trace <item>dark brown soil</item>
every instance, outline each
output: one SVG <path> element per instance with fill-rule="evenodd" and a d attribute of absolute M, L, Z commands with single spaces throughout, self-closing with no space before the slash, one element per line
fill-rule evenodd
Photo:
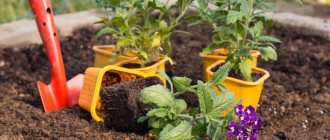
<path fill-rule="evenodd" d="M 271 34 L 280 38 L 284 43 L 278 47 L 278 53 L 279 57 L 278 61 L 266 63 L 260 61 L 259 66 L 269 71 L 272 76 L 265 83 L 263 92 L 259 103 L 260 105 L 257 111 L 264 121 L 263 127 L 260 133 L 260 139 L 330 139 L 330 58 L 329 54 L 330 50 L 330 42 L 311 36 L 303 36 L 293 32 L 289 32 L 280 27 L 276 27 L 269 30 Z M 89 113 L 81 109 L 77 106 L 70 108 L 60 110 L 47 114 L 43 112 L 41 101 L 36 86 L 36 81 L 39 80 L 49 83 L 50 77 L 49 65 L 42 46 L 38 45 L 26 45 L 26 48 L 18 49 L 14 48 L 2 49 L 0 51 L 0 138 L 19 139 L 17 138 L 35 139 L 39 137 L 45 138 L 88 139 L 143 139 L 144 136 L 137 135 L 133 133 L 121 133 L 108 128 L 102 123 L 96 123 L 91 117 Z M 198 55 L 201 50 L 210 42 L 210 37 L 211 31 L 209 27 L 199 26 L 188 29 L 192 32 L 193 36 L 183 35 L 176 35 L 173 39 L 173 47 L 174 51 L 172 57 L 176 65 L 167 67 L 167 73 L 171 76 L 185 76 L 190 77 L 195 81 L 203 78 L 203 71 L 202 62 Z M 93 36 L 97 33 L 89 28 L 85 28 L 74 33 L 73 37 L 65 38 L 61 43 L 63 51 L 63 55 L 66 66 L 67 77 L 70 78 L 79 73 L 83 73 L 86 68 L 93 65 L 94 58 L 93 57 L 92 45 L 97 44 L 108 44 L 111 42 L 104 42 L 106 37 L 97 42 Z M 198 104 L 192 93 L 189 99 L 190 106 Z M 183 26 L 179 28 L 185 30 L 189 28 Z"/>
<path fill-rule="evenodd" d="M 140 102 L 140 92 L 145 88 L 153 85 L 162 84 L 162 82 L 159 78 L 155 77 L 145 78 L 146 79 L 141 78 L 136 80 L 133 80 L 109 86 L 101 90 L 101 99 L 102 107 L 106 113 L 105 118 L 105 125 L 114 130 L 121 132 L 136 132 L 142 134 L 146 134 L 148 131 L 148 127 L 147 123 L 138 123 L 137 120 L 140 117 L 146 114 L 148 110 L 147 106 Z"/>
<path fill-rule="evenodd" d="M 126 64 L 125 64 L 121 67 L 130 68 L 141 68 L 141 65 L 140 64 L 132 63 L 128 63 Z M 146 64 L 145 63 L 145 67 L 151 66 L 152 65 L 156 63 L 157 62 L 151 62 Z"/>
<path fill-rule="evenodd" d="M 230 71 L 228 74 L 229 77 L 231 77 L 241 80 L 245 80 L 243 76 L 240 72 Z M 253 82 L 254 82 L 260 79 L 263 75 L 263 74 L 256 73 L 252 73 L 252 78 Z M 219 65 L 211 69 L 212 72 L 216 72 L 222 65 Z"/>

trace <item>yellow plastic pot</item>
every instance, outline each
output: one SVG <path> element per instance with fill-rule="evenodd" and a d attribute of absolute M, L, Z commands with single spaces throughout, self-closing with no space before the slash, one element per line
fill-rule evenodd
<path fill-rule="evenodd" d="M 155 75 L 157 71 L 164 71 L 165 73 L 165 64 L 169 59 L 169 58 L 165 56 L 166 57 L 161 57 L 161 59 L 156 63 L 150 66 L 149 66 L 142 68 L 134 68 L 130 70 L 136 70 L 141 72 L 145 74 L 146 75 Z M 121 67 L 126 64 L 132 63 L 133 64 L 140 64 L 139 60 L 137 59 L 130 59 L 132 60 L 127 60 L 121 61 L 115 64 L 116 66 L 120 66 Z M 166 80 L 163 78 L 160 79 L 165 83 L 166 83 Z"/>
<path fill-rule="evenodd" d="M 93 119 L 98 122 L 103 120 L 103 118 L 104 112 L 102 112 L 101 105 L 100 90 L 103 88 L 112 84 L 124 82 L 130 80 L 139 78 L 143 78 L 153 76 L 157 76 L 155 75 L 147 75 L 139 71 L 123 68 L 116 66 L 107 66 L 103 68 L 99 68 L 93 67 L 89 68 L 85 71 L 85 75 L 83 88 L 80 94 L 79 100 L 78 102 L 79 106 L 85 110 L 90 112 L 92 116 Z"/>
<path fill-rule="evenodd" d="M 93 49 L 95 53 L 95 58 L 94 65 L 95 67 L 99 67 L 101 68 L 110 65 L 112 65 L 120 61 L 134 59 L 135 57 L 134 53 L 127 53 L 124 55 L 120 55 L 117 60 L 118 61 L 110 62 L 109 59 L 116 55 L 115 52 L 115 46 L 111 45 L 104 45 L 102 46 L 94 46 Z"/>
<path fill-rule="evenodd" d="M 201 53 L 200 56 L 202 58 L 204 69 L 204 78 L 206 81 L 206 71 L 207 67 L 208 67 L 213 64 L 217 61 L 222 60 L 226 60 L 227 58 L 228 50 L 224 49 L 218 49 L 213 52 L 213 53 L 208 55 L 204 54 Z M 260 52 L 259 51 L 251 50 L 250 53 L 253 59 L 252 60 L 247 60 L 247 62 L 250 66 L 257 67 L 257 60 L 260 54 Z"/>
<path fill-rule="evenodd" d="M 259 100 L 263 87 L 264 81 L 270 77 L 270 75 L 268 71 L 256 67 L 252 67 L 252 72 L 254 73 L 263 74 L 263 76 L 256 81 L 254 82 L 249 82 L 241 80 L 231 77 L 227 77 L 224 82 L 224 84 L 227 89 L 235 94 L 235 98 L 236 102 L 242 98 L 243 98 L 243 103 L 241 103 L 245 106 L 251 105 L 255 108 L 257 108 Z M 208 80 L 212 77 L 213 73 L 211 70 L 217 66 L 221 64 L 225 63 L 224 59 L 216 62 L 207 68 L 206 72 L 207 80 Z M 220 94 L 219 90 L 217 94 Z"/>

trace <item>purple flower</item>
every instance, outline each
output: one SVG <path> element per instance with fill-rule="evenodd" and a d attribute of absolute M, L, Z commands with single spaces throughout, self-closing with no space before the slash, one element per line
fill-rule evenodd
<path fill-rule="evenodd" d="M 228 133 L 228 134 L 231 139 L 234 135 L 235 136 L 239 134 L 239 128 L 237 124 L 232 120 L 229 125 L 228 128 L 229 128 Z"/>
<path fill-rule="evenodd" d="M 239 122 L 243 125 L 247 125 L 250 121 L 250 116 L 246 113 L 241 113 L 243 114 L 239 115 L 238 120 L 239 118 Z"/>
<path fill-rule="evenodd" d="M 259 130 L 261 128 L 262 122 L 262 121 L 259 117 L 255 116 L 251 118 L 250 122 L 250 126 L 255 130 Z"/>
<path fill-rule="evenodd" d="M 228 128 L 229 128 L 228 132 L 228 136 L 231 138 L 236 138 L 240 140 L 257 140 L 259 129 L 260 129 L 262 124 L 262 120 L 256 115 L 255 109 L 251 106 L 246 107 L 244 111 L 243 110 L 244 106 L 242 105 L 238 105 L 235 109 L 235 113 L 238 117 L 238 124 L 237 124 L 232 120 L 229 125 Z"/>
<path fill-rule="evenodd" d="M 247 138 L 247 140 L 257 140 L 257 135 L 258 137 L 257 133 L 251 133 Z"/>
<path fill-rule="evenodd" d="M 235 109 L 235 113 L 236 115 L 240 115 L 244 112 L 243 111 L 244 106 L 242 105 L 238 105 Z"/>
<path fill-rule="evenodd" d="M 256 116 L 256 114 L 255 109 L 251 106 L 249 106 L 245 108 L 244 112 L 251 116 Z"/>
<path fill-rule="evenodd" d="M 239 140 L 246 140 L 248 136 L 248 133 L 247 129 L 241 129 L 239 132 L 239 134 L 237 136 Z"/>

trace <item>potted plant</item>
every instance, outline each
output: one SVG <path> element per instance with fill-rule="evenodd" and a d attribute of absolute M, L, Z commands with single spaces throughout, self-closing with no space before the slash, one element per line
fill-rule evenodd
<path fill-rule="evenodd" d="M 272 20 L 264 16 L 265 9 L 269 9 L 270 3 L 265 0 L 249 0 L 243 1 L 235 0 L 233 1 L 223 1 L 214 3 L 218 7 L 214 10 L 208 8 L 209 1 L 199 1 L 200 10 L 199 18 L 192 24 L 199 23 L 207 23 L 213 25 L 214 33 L 212 43 L 205 49 L 201 55 L 211 53 L 218 48 L 223 48 L 227 53 L 223 60 L 219 60 L 216 62 L 208 63 L 206 66 L 205 77 L 207 81 L 213 75 L 213 70 L 226 62 L 231 62 L 233 66 L 228 78 L 224 81 L 226 86 L 230 91 L 234 92 L 237 100 L 243 97 L 243 106 L 251 105 L 256 108 L 258 103 L 264 81 L 269 77 L 269 73 L 265 70 L 256 67 L 256 58 L 259 53 L 264 60 L 276 60 L 277 56 L 274 43 L 280 43 L 280 40 L 270 36 L 264 35 L 264 25 L 272 23 Z"/>
<path fill-rule="evenodd" d="M 214 2 L 207 0 L 203 1 L 198 1 L 198 6 L 196 6 L 199 14 L 191 16 L 192 21 L 190 25 L 202 24 L 206 24 L 212 26 L 212 41 L 200 54 L 204 64 L 204 71 L 209 66 L 219 60 L 226 60 L 229 55 L 233 56 L 237 54 L 240 50 L 249 52 L 247 62 L 250 66 L 257 66 L 257 59 L 260 54 L 260 49 L 264 49 L 261 51 L 273 51 L 273 48 L 266 48 L 268 49 L 252 47 L 253 45 L 257 45 L 262 46 L 257 43 L 262 43 L 265 45 L 270 42 L 280 42 L 276 39 L 268 36 L 262 36 L 258 29 L 253 30 L 252 28 L 246 29 L 254 24 L 259 25 L 255 28 L 263 28 L 263 24 L 271 24 L 272 20 L 262 15 L 262 13 L 268 10 L 273 9 L 271 6 L 272 3 L 267 2 L 264 0 L 259 0 L 257 1 L 253 0 L 240 1 L 236 0 L 232 1 L 227 0 Z M 257 40 L 256 38 L 251 39 L 251 35 L 257 35 L 252 37 L 258 37 L 259 42 L 252 42 Z M 267 46 L 273 46 L 271 43 Z M 255 31 L 255 33 L 251 32 Z"/>
<path fill-rule="evenodd" d="M 164 65 L 166 61 L 172 61 L 167 55 L 171 54 L 172 48 L 170 39 L 173 33 L 179 31 L 174 28 L 182 22 L 183 17 L 193 0 L 179 0 L 173 5 L 169 5 L 170 1 L 164 2 L 160 0 L 99 0 L 99 3 L 114 13 L 112 16 L 107 15 L 100 21 L 97 23 L 103 23 L 107 26 L 99 31 L 98 36 L 106 34 L 112 34 L 112 39 L 117 42 L 109 52 L 114 54 L 107 59 L 102 61 L 116 60 L 118 58 L 129 57 L 134 59 L 125 59 L 128 61 L 117 61 L 116 65 L 138 70 L 147 73 L 154 73 L 158 70 L 164 70 L 165 66 Z M 174 16 L 171 11 L 177 8 L 179 12 L 178 16 Z M 166 51 L 162 51 L 164 47 Z"/>
<path fill-rule="evenodd" d="M 150 135 L 160 140 L 172 140 L 195 139 L 209 139 L 216 140 L 229 138 L 248 139 L 257 139 L 258 133 L 262 123 L 261 119 L 257 117 L 254 108 L 250 106 L 243 110 L 243 105 L 237 105 L 241 102 L 235 102 L 235 98 L 233 94 L 224 88 L 222 84 L 227 76 L 231 66 L 230 61 L 216 71 L 212 78 L 207 82 L 198 81 L 196 85 L 191 85 L 192 80 L 186 77 L 173 77 L 171 81 L 167 76 L 163 74 L 166 78 L 170 86 L 170 90 L 161 85 L 154 85 L 146 88 L 141 91 L 140 99 L 143 103 L 152 106 L 145 116 L 141 116 L 137 121 L 141 123 L 146 122 L 151 129 L 149 132 Z M 185 100 L 176 98 L 176 96 L 183 94 L 188 91 L 194 92 L 198 96 L 199 106 L 198 108 L 189 108 L 188 110 Z M 216 95 L 215 91 L 210 88 L 214 86 L 223 92 L 221 95 Z M 238 120 L 234 119 L 237 114 Z M 236 105 L 237 107 L 233 109 Z"/>

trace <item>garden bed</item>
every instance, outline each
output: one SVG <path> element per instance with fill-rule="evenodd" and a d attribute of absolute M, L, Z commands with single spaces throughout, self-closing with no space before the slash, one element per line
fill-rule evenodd
<path fill-rule="evenodd" d="M 260 135 L 260 139 L 330 139 L 330 111 L 330 58 L 329 54 L 330 50 L 330 43 L 320 38 L 309 36 L 303 36 L 292 32 L 288 32 L 279 26 L 268 30 L 271 34 L 280 38 L 284 43 L 278 47 L 279 60 L 272 63 L 265 63 L 259 62 L 260 66 L 271 72 L 271 78 L 266 81 L 260 102 L 260 106 L 257 111 L 264 121 Z M 102 123 L 96 123 L 91 117 L 89 113 L 81 109 L 77 106 L 52 112 L 48 114 L 44 113 L 40 97 L 37 88 L 36 83 L 37 79 L 48 83 L 50 76 L 49 64 L 43 46 L 39 45 L 26 45 L 25 48 L 17 49 L 13 47 L 1 49 L 0 53 L 0 138 L 32 138 L 37 137 L 58 138 L 65 137 L 89 139 L 142 139 L 146 136 L 141 136 L 136 134 L 117 132 L 109 129 Z M 185 76 L 190 77 L 195 81 L 203 78 L 202 62 L 197 54 L 210 42 L 210 28 L 203 26 L 190 28 L 188 31 L 192 32 L 193 36 L 183 35 L 175 35 L 173 42 L 173 58 L 176 63 L 174 66 L 168 66 L 167 73 L 171 76 Z M 96 31 L 90 28 L 84 28 L 75 32 L 73 36 L 66 38 L 61 42 L 63 55 L 68 79 L 79 73 L 83 73 L 86 68 L 93 65 L 94 57 L 92 46 L 96 44 L 109 44 L 109 35 L 97 40 L 94 38 Z M 193 95 L 189 94 L 184 97 L 189 99 L 189 105 L 196 105 L 197 103 Z M 189 29 L 185 26 L 181 26 L 181 29 Z"/>

